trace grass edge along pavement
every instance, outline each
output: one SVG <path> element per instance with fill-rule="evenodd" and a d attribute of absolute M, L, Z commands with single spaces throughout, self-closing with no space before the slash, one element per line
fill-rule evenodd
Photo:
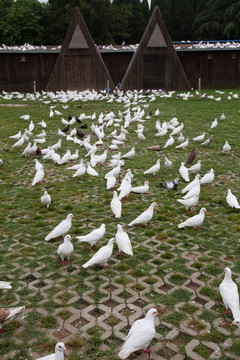
<path fill-rule="evenodd" d="M 224 308 L 218 289 L 225 265 L 231 267 L 236 283 L 240 273 L 238 257 L 239 247 L 239 211 L 227 208 L 225 198 L 229 187 L 238 198 L 239 188 L 239 147 L 238 143 L 239 115 L 239 100 L 233 98 L 236 90 L 224 90 L 222 94 L 208 89 L 206 99 L 200 101 L 194 92 L 181 94 L 156 92 L 152 93 L 127 93 L 128 99 L 117 98 L 84 101 L 84 94 L 76 101 L 67 101 L 69 108 L 64 110 L 60 101 L 66 94 L 61 93 L 56 101 L 54 94 L 41 94 L 36 105 L 30 94 L 14 99 L 1 97 L 1 103 L 24 103 L 25 107 L 1 107 L 1 172 L 2 235 L 1 250 L 4 255 L 0 268 L 1 280 L 11 280 L 13 289 L 1 292 L 1 306 L 8 307 L 23 305 L 27 308 L 24 313 L 4 325 L 5 330 L 0 339 L 1 345 L 0 351 L 2 359 L 36 358 L 52 352 L 57 341 L 62 339 L 66 344 L 70 359 L 87 358 L 117 359 L 118 350 L 133 321 L 143 316 L 150 307 L 157 307 L 160 314 L 155 323 L 157 332 L 156 338 L 151 342 L 154 359 L 158 356 L 168 359 L 178 354 L 191 357 L 195 353 L 207 357 L 215 351 L 224 360 L 229 352 L 238 355 L 238 329 L 229 327 L 233 316 L 224 314 Z M 96 118 L 83 120 L 89 125 L 85 132 L 91 134 L 91 123 L 97 124 L 101 113 L 106 117 L 112 109 L 116 118 L 125 122 L 128 108 L 135 112 L 144 110 L 143 123 L 136 121 L 130 123 L 125 142 L 115 151 L 109 151 L 106 163 L 94 167 L 100 175 L 96 178 L 85 175 L 80 179 L 72 178 L 73 172 L 67 169 L 68 165 L 54 165 L 51 161 L 39 159 L 44 167 L 45 175 L 42 185 L 30 186 L 35 173 L 33 157 L 24 158 L 21 154 L 23 149 L 12 148 L 14 141 L 10 136 L 28 127 L 31 120 L 35 123 L 34 137 L 43 130 L 37 123 L 43 120 L 47 123 L 45 144 L 39 147 L 44 148 L 58 141 L 57 128 L 63 128 L 62 117 L 96 114 Z M 60 241 L 56 239 L 45 242 L 44 238 L 69 212 L 75 215 L 70 233 L 72 237 L 85 234 L 105 223 L 106 233 L 99 246 L 106 245 L 108 238 L 115 236 L 117 224 L 121 224 L 132 242 L 134 257 L 116 257 L 117 245 L 109 261 L 110 269 L 99 269 L 98 265 L 85 270 L 80 267 L 92 256 L 86 244 L 81 244 L 73 239 L 74 251 L 71 264 L 62 266 L 56 251 Z M 212 168 L 215 172 L 214 183 L 202 187 L 196 214 L 203 205 L 207 209 L 206 218 L 200 232 L 190 228 L 178 229 L 177 224 L 193 215 L 185 213 L 185 208 L 175 200 L 182 197 L 181 190 L 186 184 L 179 176 L 178 169 L 194 145 L 197 154 L 196 161 L 202 159 L 201 176 Z M 150 187 L 148 194 L 142 195 L 131 193 L 127 199 L 122 199 L 122 216 L 119 220 L 111 217 L 110 203 L 113 192 L 107 191 L 104 176 L 110 169 L 107 165 L 110 159 L 110 154 L 129 151 L 134 144 L 137 155 L 130 160 L 125 159 L 115 190 L 129 167 L 134 175 L 133 186 L 140 186 L 148 179 Z M 183 135 L 189 138 L 191 144 L 184 150 L 177 150 L 174 146 L 163 149 L 170 132 L 162 138 L 156 137 L 155 123 L 159 119 L 161 123 L 170 121 L 174 117 L 184 124 Z M 154 201 L 158 203 L 151 222 L 144 227 L 137 225 L 128 228 L 129 223 Z M 75 165 L 86 153 L 85 148 L 64 139 L 59 153 L 62 157 L 68 148 L 73 152 L 79 148 L 79 159 L 70 163 Z M 204 131 L 215 136 L 209 147 L 194 143 L 191 139 Z M 180 178 L 177 192 L 161 189 L 158 182 L 173 180 L 176 176 Z M 120 134 L 120 126 L 105 127 L 104 145 L 99 147 L 97 154 L 101 154 L 110 144 L 112 139 L 107 137 L 115 128 Z M 156 162 L 157 158 L 161 158 L 161 166 L 157 176 L 143 175 L 144 171 Z M 40 199 L 45 189 L 51 194 L 52 202 L 48 210 L 41 206 Z M 138 124 L 143 124 L 146 140 L 140 141 L 135 131 Z M 164 154 L 174 163 L 171 171 L 164 169 Z M 226 139 L 232 148 L 229 154 L 220 153 Z M 61 112 L 62 116 L 49 117 L 50 106 Z M 151 146 L 162 142 L 160 152 L 150 150 Z M 216 117 L 219 125 L 214 130 L 208 130 Z M 27 112 L 31 116 L 28 121 L 19 118 Z M 226 120 L 219 120 L 222 113 L 226 116 Z M 92 135 L 91 144 L 98 140 Z M 212 343 L 219 347 L 214 350 Z"/>

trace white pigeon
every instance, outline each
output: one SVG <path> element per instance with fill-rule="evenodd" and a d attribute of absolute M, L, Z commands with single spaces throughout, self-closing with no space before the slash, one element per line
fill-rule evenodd
<path fill-rule="evenodd" d="M 239 300 L 238 287 L 234 281 L 232 279 L 232 273 L 230 268 L 226 267 L 224 270 L 225 274 L 223 281 L 220 283 L 219 288 L 220 293 L 224 304 L 226 308 L 226 312 L 229 313 L 231 309 L 233 316 L 234 319 L 240 316 L 239 304 Z"/>
<path fill-rule="evenodd" d="M 164 165 L 168 170 L 172 168 L 172 161 L 170 161 L 165 155 L 165 160 Z"/>
<path fill-rule="evenodd" d="M 214 180 L 214 171 L 213 169 L 209 169 L 211 170 L 203 176 L 200 180 L 200 183 L 203 184 L 209 184 L 213 182 Z"/>
<path fill-rule="evenodd" d="M 107 264 L 108 259 L 111 257 L 113 249 L 113 245 L 116 239 L 112 238 L 108 241 L 108 244 L 102 247 L 93 255 L 91 259 L 81 266 L 84 268 L 86 268 L 92 265 L 99 264 L 100 264 L 101 267 L 108 267 Z"/>
<path fill-rule="evenodd" d="M 123 155 L 122 156 L 121 158 L 125 158 L 130 159 L 136 154 L 135 149 L 135 147 L 132 147 L 131 150 Z"/>
<path fill-rule="evenodd" d="M 44 191 L 43 197 L 42 195 L 41 198 L 41 203 L 44 207 L 48 208 L 51 203 L 51 198 L 47 191 Z"/>
<path fill-rule="evenodd" d="M 132 247 L 128 234 L 123 230 L 121 225 L 119 223 L 117 226 L 117 231 L 115 237 L 118 247 L 119 251 L 119 255 L 122 253 L 124 253 L 128 255 L 133 256 L 133 252 Z"/>
<path fill-rule="evenodd" d="M 187 192 L 193 188 L 193 187 L 199 183 L 200 179 L 200 175 L 198 174 L 197 174 L 194 179 L 193 181 L 192 181 L 184 187 L 181 191 L 181 193 L 183 193 Z"/>
<path fill-rule="evenodd" d="M 188 137 L 185 141 L 180 144 L 174 147 L 177 149 L 185 149 L 189 144 L 189 140 Z"/>
<path fill-rule="evenodd" d="M 20 147 L 20 149 L 23 145 L 25 141 L 24 135 L 22 135 L 18 141 L 14 143 L 13 147 L 12 145 L 13 149 L 15 147 Z"/>
<path fill-rule="evenodd" d="M 156 174 L 160 169 L 160 159 L 158 159 L 155 165 L 154 165 L 148 169 L 149 170 L 144 171 L 144 175 L 147 174 L 153 174 L 154 177 Z"/>
<path fill-rule="evenodd" d="M 182 124 L 173 129 L 172 133 L 170 135 L 172 136 L 177 135 L 181 132 L 184 127 L 184 125 L 185 124 L 181 123 Z"/>
<path fill-rule="evenodd" d="M 134 187 L 131 188 L 131 192 L 137 193 L 140 194 L 144 194 L 148 192 L 149 188 L 149 183 L 150 182 L 146 181 L 145 180 L 144 185 L 140 186 Z"/>
<path fill-rule="evenodd" d="M 195 174 L 199 172 L 201 168 L 201 160 L 198 160 L 198 162 L 190 167 L 191 168 L 188 168 L 189 173 L 191 174 Z"/>
<path fill-rule="evenodd" d="M 76 236 L 77 240 L 81 242 L 86 242 L 90 244 L 90 250 L 92 250 L 92 246 L 98 242 L 104 235 L 106 230 L 105 224 L 102 224 L 99 228 L 95 229 L 86 235 L 82 236 Z"/>
<path fill-rule="evenodd" d="M 121 217 L 122 205 L 121 201 L 118 196 L 116 191 L 113 192 L 113 197 L 110 203 L 110 205 L 112 212 L 115 217 L 115 218 L 119 218 Z"/>
<path fill-rule="evenodd" d="M 0 333 L 2 333 L 3 332 L 2 325 L 5 322 L 10 319 L 17 314 L 25 310 L 25 306 L 19 306 L 21 307 L 7 308 L 0 308 Z"/>
<path fill-rule="evenodd" d="M 16 140 L 19 140 L 20 139 L 22 135 L 21 131 L 20 131 L 14 135 L 8 137 Z"/>
<path fill-rule="evenodd" d="M 119 196 L 119 200 L 120 200 L 125 197 L 129 197 L 128 196 L 130 193 L 132 188 L 131 183 L 131 178 L 127 176 L 126 178 L 125 176 L 123 183 L 122 181 L 120 192 L 118 198 Z"/>
<path fill-rule="evenodd" d="M 44 171 L 43 167 L 38 170 L 37 171 L 35 175 L 31 185 L 33 186 L 37 184 L 37 183 L 41 183 L 43 179 L 45 174 Z"/>
<path fill-rule="evenodd" d="M 206 132 L 202 133 L 202 134 L 198 136 L 193 138 L 192 140 L 194 141 L 201 142 L 204 140 L 206 134 L 204 133 Z"/>
<path fill-rule="evenodd" d="M 189 176 L 188 169 L 184 164 L 184 162 L 181 162 L 181 165 L 179 169 L 179 173 L 183 179 L 187 182 L 189 182 L 190 181 Z"/>
<path fill-rule="evenodd" d="M 30 115 L 28 114 L 20 116 L 21 119 L 28 120 L 30 119 Z"/>
<path fill-rule="evenodd" d="M 210 129 L 209 130 L 213 129 L 217 127 L 218 123 L 217 119 L 215 119 L 212 123 Z"/>
<path fill-rule="evenodd" d="M 224 113 L 222 113 L 220 117 L 220 120 L 224 121 L 225 119 L 226 118 Z"/>
<path fill-rule="evenodd" d="M 28 156 L 32 154 L 32 150 L 31 152 L 32 146 L 30 141 L 27 145 L 27 146 L 22 153 L 22 155 L 27 157 Z"/>
<path fill-rule="evenodd" d="M 153 216 L 154 208 L 157 204 L 158 203 L 154 202 L 149 206 L 149 208 L 142 213 L 136 218 L 127 225 L 131 226 L 135 224 L 140 224 L 145 225 L 149 222 L 150 222 Z"/>
<path fill-rule="evenodd" d="M 82 177 L 86 171 L 86 167 L 84 163 L 81 164 L 81 165 L 72 176 L 73 177 Z"/>
<path fill-rule="evenodd" d="M 0 281 L 0 289 L 11 289 L 12 287 L 10 283 L 11 282 L 5 281 Z"/>
<path fill-rule="evenodd" d="M 167 141 L 163 147 L 164 148 L 166 148 L 172 146 L 174 143 L 174 138 L 170 135 L 169 139 Z"/>
<path fill-rule="evenodd" d="M 228 192 L 226 198 L 227 203 L 229 207 L 239 209 L 240 207 L 240 206 L 237 199 L 235 195 L 233 194 L 232 193 L 230 189 L 228 189 Z"/>
<path fill-rule="evenodd" d="M 48 241 L 51 239 L 56 238 L 62 236 L 64 236 L 70 229 L 72 225 L 72 223 L 73 213 L 72 215 L 71 213 L 67 215 L 66 219 L 65 219 L 58 224 L 45 238 L 46 241 Z"/>
<path fill-rule="evenodd" d="M 64 155 L 62 157 L 59 164 L 63 164 L 68 162 L 69 161 L 71 157 L 71 153 L 69 149 L 68 149 Z"/>
<path fill-rule="evenodd" d="M 197 230 L 199 230 L 199 225 L 200 227 L 203 223 L 205 216 L 206 209 L 205 208 L 201 208 L 199 214 L 196 215 L 188 219 L 184 222 L 180 223 L 178 226 L 178 228 L 189 227 L 193 227 Z"/>
<path fill-rule="evenodd" d="M 187 199 L 192 197 L 197 194 L 199 195 L 201 190 L 201 184 L 199 179 L 194 186 L 195 187 L 193 187 L 189 190 L 185 196 L 183 196 L 183 199 Z"/>
<path fill-rule="evenodd" d="M 54 151 L 58 151 L 61 147 L 62 143 L 62 139 L 61 138 L 56 142 L 58 143 L 54 143 L 56 144 L 51 145 L 51 149 L 56 150 Z"/>
<path fill-rule="evenodd" d="M 227 140 L 223 146 L 222 151 L 222 153 L 227 154 L 231 151 L 231 147 L 228 142 Z"/>
<path fill-rule="evenodd" d="M 89 174 L 91 176 L 95 176 L 95 177 L 99 175 L 97 171 L 91 166 L 90 162 L 87 162 L 87 167 L 86 171 L 88 175 Z"/>
<path fill-rule="evenodd" d="M 46 122 L 43 120 L 37 124 L 41 126 L 44 128 L 48 127 L 47 126 Z"/>
<path fill-rule="evenodd" d="M 116 183 L 116 177 L 112 175 L 110 175 L 107 179 L 107 184 L 106 186 L 107 190 L 110 190 L 112 187 L 113 189 Z"/>
<path fill-rule="evenodd" d="M 66 235 L 64 238 L 63 243 L 59 245 L 57 252 L 59 255 L 62 261 L 62 265 L 64 265 L 64 260 L 66 257 L 69 265 L 70 263 L 70 257 L 72 254 L 74 249 L 72 243 L 71 244 L 71 239 L 72 239 L 70 235 Z"/>
<path fill-rule="evenodd" d="M 62 342 L 58 342 L 55 347 L 55 352 L 49 355 L 43 356 L 45 357 L 38 358 L 35 360 L 64 360 L 64 352 L 66 351 L 65 344 Z"/>
<path fill-rule="evenodd" d="M 153 308 L 146 313 L 145 318 L 135 321 L 131 327 L 123 345 L 118 354 L 119 359 L 126 359 L 133 352 L 141 350 L 146 350 L 149 344 L 156 334 L 154 322 L 154 318 L 157 314 L 157 310 Z"/>
<path fill-rule="evenodd" d="M 199 195 L 198 193 L 196 194 L 192 197 L 187 199 L 177 199 L 178 202 L 185 206 L 187 212 L 189 210 L 187 209 L 194 207 L 198 204 L 199 199 Z"/>

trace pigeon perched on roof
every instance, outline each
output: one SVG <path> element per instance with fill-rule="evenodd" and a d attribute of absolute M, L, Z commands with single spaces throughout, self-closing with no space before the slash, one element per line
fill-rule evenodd
<path fill-rule="evenodd" d="M 136 218 L 127 225 L 131 226 L 136 224 L 140 224 L 145 225 L 149 222 L 150 222 L 153 216 L 154 208 L 157 204 L 158 203 L 154 202 L 149 206 L 149 208 L 142 213 Z"/>
<path fill-rule="evenodd" d="M 219 288 L 220 293 L 224 304 L 226 308 L 226 312 L 229 313 L 231 309 L 233 316 L 234 319 L 240 317 L 239 302 L 238 286 L 236 284 L 232 279 L 232 273 L 230 268 L 226 267 L 224 270 L 225 274 L 223 281 L 220 283 Z"/>
<path fill-rule="evenodd" d="M 232 193 L 230 189 L 228 189 L 228 192 L 226 198 L 227 203 L 229 207 L 239 209 L 240 207 L 240 206 L 237 199 L 235 195 L 233 194 Z"/>
<path fill-rule="evenodd" d="M 90 250 L 92 250 L 92 246 L 98 242 L 104 235 L 106 230 L 105 225 L 106 224 L 102 224 L 99 228 L 95 229 L 86 235 L 80 236 L 76 236 L 77 240 L 81 242 L 86 242 L 90 244 Z"/>
<path fill-rule="evenodd" d="M 41 203 L 44 207 L 48 208 L 51 203 L 51 198 L 47 191 L 44 191 L 43 197 L 42 195 L 41 198 Z"/>
<path fill-rule="evenodd" d="M 66 257 L 69 264 L 70 262 L 70 257 L 72 254 L 74 249 L 72 243 L 71 244 L 71 239 L 72 239 L 70 235 L 66 235 L 64 238 L 63 243 L 59 245 L 57 252 L 59 255 L 62 261 L 62 265 L 64 265 L 64 260 Z"/>
<path fill-rule="evenodd" d="M 164 188 L 168 190 L 176 190 L 178 186 L 178 180 L 180 179 L 176 178 L 173 181 L 169 182 L 160 182 L 160 185 Z"/>
<path fill-rule="evenodd" d="M 65 344 L 62 342 L 58 342 L 55 347 L 55 352 L 49 355 L 43 356 L 45 357 L 38 358 L 35 360 L 64 360 L 64 352 L 66 351 Z"/>
<path fill-rule="evenodd" d="M 84 268 L 88 268 L 87 267 L 97 264 L 100 264 L 101 267 L 108 267 L 107 264 L 108 259 L 111 257 L 115 240 L 116 239 L 112 238 L 108 241 L 108 244 L 100 248 L 91 258 L 91 259 L 81 266 Z"/>
<path fill-rule="evenodd" d="M 14 316 L 19 313 L 25 310 L 25 306 L 19 306 L 21 307 L 7 308 L 0 308 L 0 333 L 2 333 L 3 332 L 2 325 L 4 323 L 8 320 L 9 320 Z"/>
<path fill-rule="evenodd" d="M 56 238 L 65 235 L 70 229 L 72 225 L 72 223 L 73 213 L 72 215 L 71 213 L 67 215 L 66 219 L 65 219 L 58 224 L 45 238 L 46 241 L 48 241 L 54 238 Z"/>
<path fill-rule="evenodd" d="M 201 208 L 199 214 L 196 215 L 188 219 L 184 222 L 180 223 L 178 226 L 178 228 L 189 227 L 193 227 L 197 230 L 199 230 L 199 225 L 200 227 L 203 223 L 205 216 L 206 209 L 205 208 Z"/>
<path fill-rule="evenodd" d="M 119 255 L 122 253 L 132 256 L 133 256 L 133 252 L 131 243 L 128 235 L 127 232 L 125 232 L 120 224 L 118 224 L 117 227 L 117 231 L 115 237 L 118 247 L 119 251 Z"/>
<path fill-rule="evenodd" d="M 140 319 L 135 321 L 131 327 L 123 345 L 118 354 L 119 359 L 126 359 L 131 353 L 142 349 L 148 352 L 147 348 L 152 339 L 154 338 L 156 331 L 155 332 L 154 318 L 157 314 L 157 310 L 152 307 L 147 313 L 144 319 Z"/>

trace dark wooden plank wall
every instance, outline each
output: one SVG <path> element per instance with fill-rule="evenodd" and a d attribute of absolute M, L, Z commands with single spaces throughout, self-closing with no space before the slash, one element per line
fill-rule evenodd
<path fill-rule="evenodd" d="M 240 52 L 236 50 L 217 50 L 213 51 L 192 51 L 178 52 L 178 55 L 192 88 L 197 88 L 198 84 L 198 78 L 201 77 L 202 88 L 211 88 L 215 89 L 220 88 L 236 88 L 240 86 Z"/>
<path fill-rule="evenodd" d="M 198 85 L 198 78 L 201 77 L 202 84 L 202 88 L 211 88 L 215 89 L 222 88 L 235 88 L 240 87 L 240 52 L 237 50 L 228 50 L 206 51 L 203 50 L 199 51 L 190 51 L 176 52 L 180 60 L 191 86 L 196 89 Z M 26 52 L 18 53 L 0 53 L 0 91 L 8 91 L 33 92 L 33 81 L 37 81 L 37 90 L 45 90 L 47 84 L 57 59 L 59 53 L 30 53 Z M 121 82 L 125 73 L 127 67 L 133 55 L 133 52 L 127 52 L 101 53 L 102 57 L 115 84 Z M 94 77 L 88 77 L 89 70 L 86 70 L 86 76 L 81 80 L 84 81 L 84 89 L 90 89 L 94 81 Z M 74 77 L 69 77 L 68 82 L 69 89 L 75 90 L 78 84 L 73 83 L 76 81 Z M 74 66 L 76 67 L 75 74 L 79 71 L 77 61 Z M 21 62 L 22 55 L 26 57 L 26 62 Z M 60 86 L 59 80 L 56 78 L 56 83 Z M 69 61 L 66 66 L 71 66 Z"/>
<path fill-rule="evenodd" d="M 0 91 L 8 91 L 31 92 L 33 91 L 33 81 L 36 81 L 37 86 L 37 90 L 44 90 L 48 82 L 57 58 L 58 53 L 27 53 L 23 52 L 21 53 L 0 53 Z M 27 61 L 21 61 L 25 59 Z"/>

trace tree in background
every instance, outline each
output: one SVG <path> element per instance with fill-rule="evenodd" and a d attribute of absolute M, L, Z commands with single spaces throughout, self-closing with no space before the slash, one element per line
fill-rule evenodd
<path fill-rule="evenodd" d="M 170 7 L 169 11 L 170 17 L 169 32 L 172 39 L 176 41 L 187 40 L 193 40 L 192 31 L 192 25 L 194 17 L 194 5 L 193 0 L 171 0 L 170 3 Z"/>
<path fill-rule="evenodd" d="M 193 24 L 193 31 L 197 40 L 209 40 L 232 39 L 238 39 L 240 35 L 239 21 L 240 19 L 240 4 L 239 0 L 211 0 L 207 2 L 207 6 L 201 12 L 197 14 Z"/>
<path fill-rule="evenodd" d="M 152 0 L 151 3 L 151 14 L 155 7 L 156 6 L 158 6 L 162 15 L 165 24 L 169 32 L 170 26 L 170 12 L 169 14 L 170 6 L 170 1 L 168 0 Z"/>
<path fill-rule="evenodd" d="M 3 0 L 1 1 L 0 10 L 0 43 L 5 43 L 5 37 L 3 33 L 4 28 L 5 30 L 6 24 L 6 18 L 13 4 L 14 0 Z"/>
<path fill-rule="evenodd" d="M 43 29 L 44 29 L 42 21 L 43 17 L 43 8 L 41 4 L 36 0 L 18 0 L 11 3 L 10 1 L 2 0 L 7 5 L 11 7 L 5 9 L 7 12 L 4 17 L 5 21 L 4 23 L 2 16 L 1 19 L 1 35 L 2 41 L 6 44 L 17 45 L 26 43 L 35 44 L 43 44 Z M 3 7 L 1 3 L 0 13 L 4 12 L 4 5 Z"/>

